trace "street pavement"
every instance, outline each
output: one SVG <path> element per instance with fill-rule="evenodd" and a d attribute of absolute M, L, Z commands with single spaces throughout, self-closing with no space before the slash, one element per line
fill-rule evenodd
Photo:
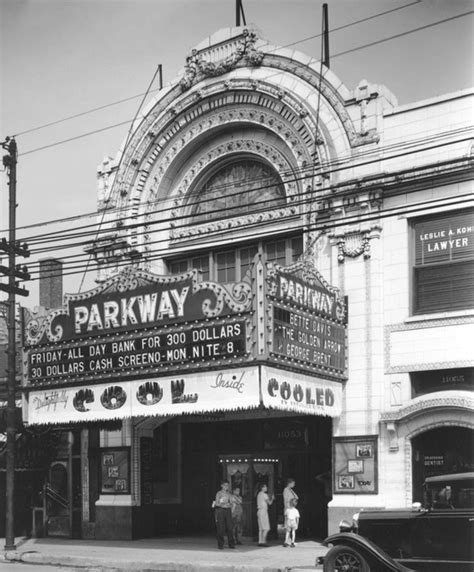
<path fill-rule="evenodd" d="M 325 554 L 327 549 L 318 542 L 307 540 L 300 542 L 293 548 L 286 548 L 275 542 L 266 547 L 259 547 L 249 539 L 235 549 L 218 550 L 215 538 L 207 537 L 181 537 L 146 539 L 130 541 L 111 541 L 77 540 L 54 538 L 32 539 L 16 539 L 16 550 L 4 552 L 5 542 L 0 538 L 0 572 L 22 572 L 22 564 L 66 567 L 83 572 L 239 572 L 304 572 L 321 570 L 321 566 L 315 566 L 316 558 Z M 43 566 L 37 566 L 38 572 L 43 572 Z"/>

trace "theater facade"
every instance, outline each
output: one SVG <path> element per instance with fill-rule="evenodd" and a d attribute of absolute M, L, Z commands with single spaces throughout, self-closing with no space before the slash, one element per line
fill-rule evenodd
<path fill-rule="evenodd" d="M 97 263 L 97 287 L 89 292 L 66 294 L 63 303 L 41 316 L 30 313 L 25 324 L 24 380 L 24 423 L 58 435 L 55 456 L 46 472 L 42 499 L 33 510 L 36 534 L 112 539 L 215 532 L 211 504 L 222 477 L 241 489 L 244 500 L 244 535 L 256 533 L 255 490 L 263 481 L 277 497 L 269 515 L 274 536 L 282 522 L 282 491 L 289 476 L 296 480 L 303 536 L 320 538 L 337 529 L 337 523 L 362 507 L 408 506 L 421 495 L 423 478 L 432 473 L 472 469 L 473 402 L 472 398 L 473 360 L 468 341 L 474 332 L 472 288 L 473 256 L 470 143 L 464 131 L 472 94 L 465 92 L 402 107 L 387 89 L 363 80 L 351 91 L 326 67 L 297 51 L 271 46 L 252 26 L 219 31 L 192 50 L 181 73 L 147 107 L 115 159 L 108 158 L 99 166 L 98 238 L 87 250 Z"/>

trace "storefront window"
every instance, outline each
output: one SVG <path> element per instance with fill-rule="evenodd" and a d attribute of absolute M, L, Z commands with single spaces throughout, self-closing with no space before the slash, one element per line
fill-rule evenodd
<path fill-rule="evenodd" d="M 426 477 L 446 474 L 470 472 L 474 470 L 474 433 L 471 429 L 460 427 L 443 427 L 425 432 L 414 438 L 412 442 L 413 465 L 413 502 L 423 502 L 423 487 Z"/>
<path fill-rule="evenodd" d="M 474 307 L 474 290 L 472 286 L 474 279 L 474 240 L 473 233 L 474 211 L 470 210 L 453 213 L 445 213 L 416 221 L 414 225 L 414 241 L 415 253 L 414 276 L 414 314 L 429 313 L 470 308 Z"/>

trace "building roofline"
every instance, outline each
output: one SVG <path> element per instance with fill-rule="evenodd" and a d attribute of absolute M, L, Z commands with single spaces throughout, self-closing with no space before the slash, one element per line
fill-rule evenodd
<path fill-rule="evenodd" d="M 384 116 L 387 117 L 412 111 L 416 111 L 420 109 L 437 105 L 447 102 L 468 97 L 472 97 L 474 94 L 474 88 L 466 88 L 466 89 L 455 92 L 448 93 L 423 100 L 421 100 L 395 107 L 384 112 Z"/>

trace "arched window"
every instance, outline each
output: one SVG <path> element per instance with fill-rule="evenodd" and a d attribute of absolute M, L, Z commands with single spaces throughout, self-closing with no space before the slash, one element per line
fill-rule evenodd
<path fill-rule="evenodd" d="M 210 215 L 214 218 L 223 218 L 243 215 L 248 213 L 268 210 L 277 208 L 285 204 L 285 195 L 284 186 L 276 172 L 269 166 L 259 161 L 247 158 L 228 163 L 212 173 L 210 177 L 200 186 L 192 198 L 193 206 L 191 213 L 194 222 L 208 221 Z"/>

